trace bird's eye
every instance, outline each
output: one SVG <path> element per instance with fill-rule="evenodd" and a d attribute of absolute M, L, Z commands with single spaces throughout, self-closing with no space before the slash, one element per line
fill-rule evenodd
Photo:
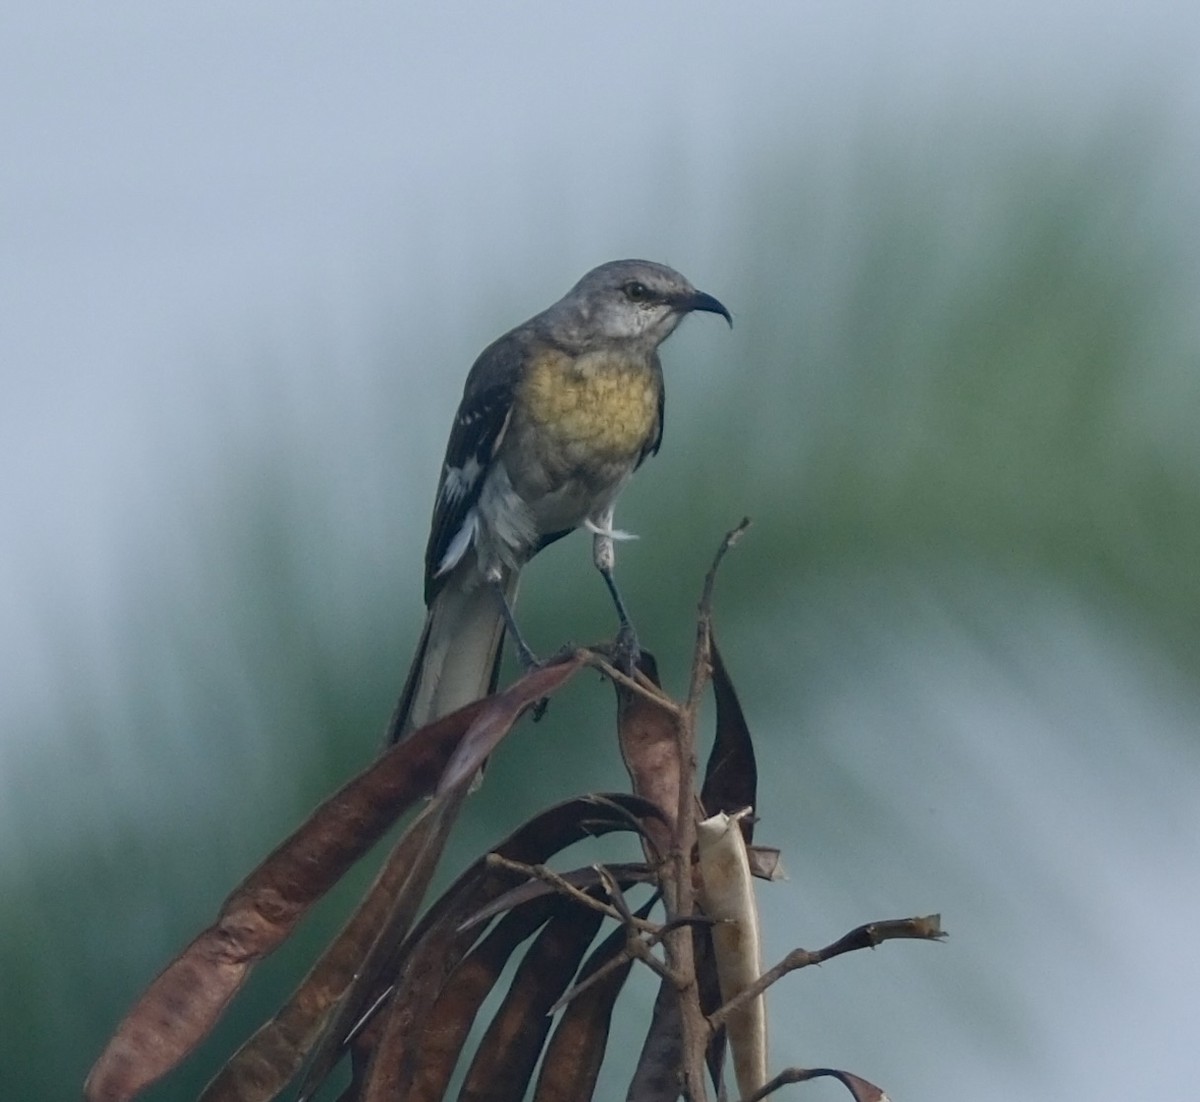
<path fill-rule="evenodd" d="M 650 299 L 650 293 L 647 287 L 639 281 L 634 280 L 629 282 L 624 285 L 624 291 L 629 300 L 633 302 L 644 302 Z"/>

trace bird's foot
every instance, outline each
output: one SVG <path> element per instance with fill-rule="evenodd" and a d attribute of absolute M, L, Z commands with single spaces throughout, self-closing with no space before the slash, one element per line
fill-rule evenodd
<path fill-rule="evenodd" d="M 519 635 L 515 638 L 516 655 L 522 670 L 522 675 L 528 674 L 549 664 L 547 660 L 539 659 Z M 534 704 L 531 713 L 533 722 L 540 722 L 544 716 L 548 707 L 549 701 L 548 697 L 543 697 Z"/>
<path fill-rule="evenodd" d="M 631 623 L 626 620 L 620 625 L 613 647 L 613 663 L 621 672 L 631 676 L 636 667 L 641 654 L 641 650 L 636 631 Z"/>
<path fill-rule="evenodd" d="M 543 667 L 546 663 L 538 658 L 522 637 L 516 635 L 514 640 L 517 659 L 521 667 L 522 673 L 526 674 Z"/>
<path fill-rule="evenodd" d="M 546 659 L 537 659 L 530 651 L 528 656 L 533 662 L 533 666 L 524 666 L 524 672 L 528 673 L 535 668 L 541 668 L 553 665 L 565 660 L 575 653 L 577 648 L 574 644 L 568 643 Z M 531 713 L 533 723 L 540 722 L 546 713 L 549 703 L 549 698 L 543 696 L 534 706 Z"/>

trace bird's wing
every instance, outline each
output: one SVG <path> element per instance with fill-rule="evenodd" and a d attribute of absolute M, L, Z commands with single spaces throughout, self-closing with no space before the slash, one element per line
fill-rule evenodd
<path fill-rule="evenodd" d="M 501 443 L 512 412 L 515 385 L 519 375 L 520 350 L 503 339 L 484 351 L 471 371 L 451 431 L 439 481 L 425 559 L 425 598 L 428 605 L 445 581 L 443 569 L 448 558 L 458 560 L 470 544 L 473 533 L 463 529 L 469 525 L 485 479 Z"/>
<path fill-rule="evenodd" d="M 660 360 L 656 352 L 652 361 L 652 368 L 658 379 L 657 424 L 653 435 L 648 438 L 639 455 L 635 468 L 639 467 L 648 457 L 657 454 L 661 445 L 664 430 L 665 410 L 665 388 Z"/>

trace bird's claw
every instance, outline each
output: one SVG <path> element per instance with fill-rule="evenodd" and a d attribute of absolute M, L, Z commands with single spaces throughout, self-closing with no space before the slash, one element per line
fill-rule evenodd
<path fill-rule="evenodd" d="M 543 667 L 546 663 L 535 655 L 521 637 L 516 638 L 516 656 L 521 667 L 523 674 L 527 674 Z"/>
<path fill-rule="evenodd" d="M 641 650 L 637 634 L 632 624 L 626 621 L 619 628 L 613 648 L 613 663 L 621 672 L 631 676 L 636 667 L 641 654 Z"/>
<path fill-rule="evenodd" d="M 522 674 L 525 675 L 549 665 L 551 660 L 543 660 L 538 658 L 524 642 L 520 640 L 517 647 L 517 657 L 522 669 Z M 548 707 L 549 697 L 542 697 L 533 705 L 531 716 L 534 723 L 540 722 L 544 716 Z"/>

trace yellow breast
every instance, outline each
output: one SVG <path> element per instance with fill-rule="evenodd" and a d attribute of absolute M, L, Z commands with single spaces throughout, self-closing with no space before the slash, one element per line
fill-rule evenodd
<path fill-rule="evenodd" d="M 657 428 L 660 378 L 645 361 L 632 361 L 609 353 L 585 355 L 574 360 L 558 352 L 538 357 L 524 378 L 521 407 L 535 429 L 571 449 L 581 448 L 594 453 L 596 458 L 624 459 L 638 454 Z"/>

